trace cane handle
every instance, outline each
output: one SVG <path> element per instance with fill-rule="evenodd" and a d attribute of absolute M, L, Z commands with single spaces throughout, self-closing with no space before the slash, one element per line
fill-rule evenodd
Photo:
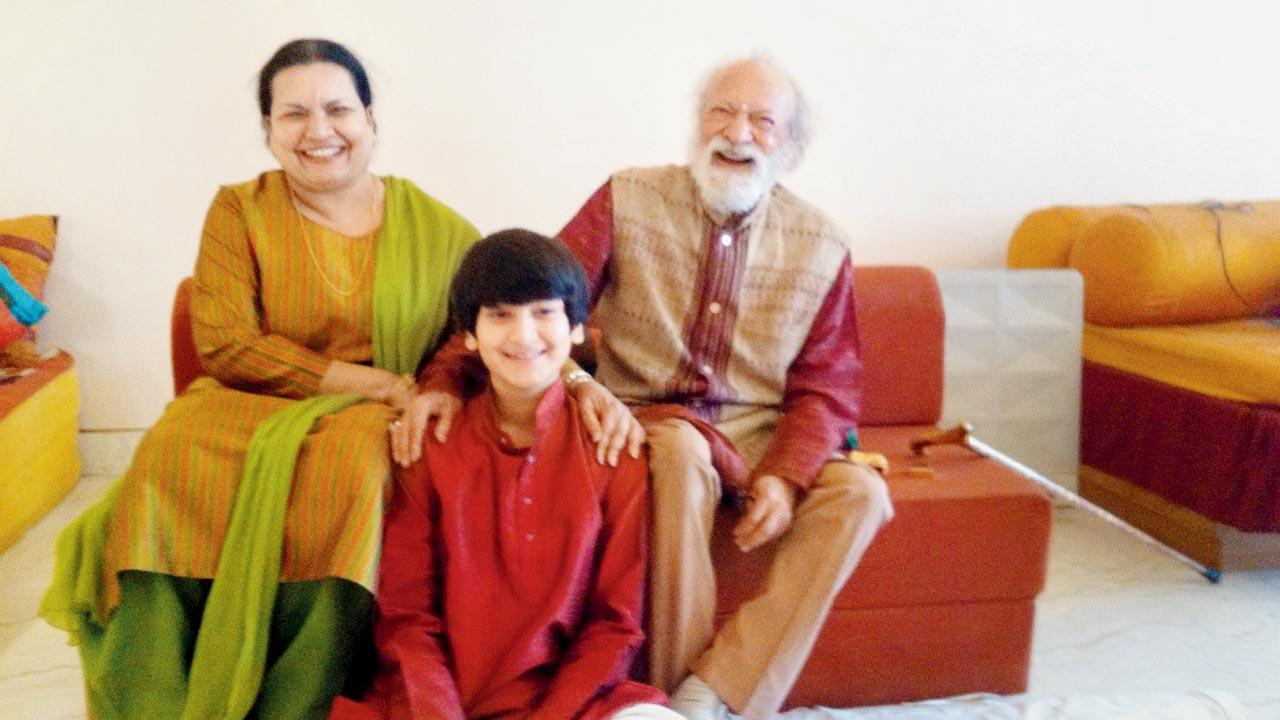
<path fill-rule="evenodd" d="M 958 445 L 967 447 L 969 436 L 973 429 L 973 425 L 967 421 L 963 421 L 949 429 L 937 431 L 910 441 L 909 445 L 912 455 L 919 456 L 923 454 L 925 448 L 934 445 Z"/>

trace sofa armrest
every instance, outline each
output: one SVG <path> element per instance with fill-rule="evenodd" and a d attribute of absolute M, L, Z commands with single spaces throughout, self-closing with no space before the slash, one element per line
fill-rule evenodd
<path fill-rule="evenodd" d="M 182 280 L 176 290 L 171 316 L 171 355 L 173 382 L 175 396 L 180 395 L 190 383 L 205 373 L 195 347 L 190 312 L 190 286 L 193 280 L 188 277 Z"/>
<path fill-rule="evenodd" d="M 931 425 L 937 422 L 942 408 L 944 317 L 942 300 L 935 274 L 927 268 L 915 266 L 860 266 L 854 268 L 854 291 L 862 365 L 860 425 L 871 426 L 910 424 Z"/>

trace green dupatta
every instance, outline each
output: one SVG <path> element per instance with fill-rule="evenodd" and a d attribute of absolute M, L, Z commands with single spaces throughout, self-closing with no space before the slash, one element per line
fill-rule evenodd
<path fill-rule="evenodd" d="M 184 720 L 241 719 L 252 709 L 264 673 L 272 613 L 279 583 L 285 514 L 298 453 L 316 420 L 363 400 L 358 395 L 322 395 L 296 402 L 270 416 L 257 427 L 247 449 L 245 466 L 231 515 L 229 529 L 203 615 L 190 671 Z M 425 353 L 438 342 L 446 330 L 448 281 L 466 249 L 479 237 L 477 231 L 461 217 L 402 178 L 385 177 L 385 217 L 375 254 L 372 343 L 375 366 L 400 374 L 414 372 Z M 100 675 L 100 644 L 107 619 L 99 601 L 106 533 L 117 494 L 116 487 L 62 531 L 57 542 L 54 579 L 41 604 L 40 615 L 80 644 L 86 677 Z M 249 232 L 264 232 L 260 206 L 245 205 Z"/>

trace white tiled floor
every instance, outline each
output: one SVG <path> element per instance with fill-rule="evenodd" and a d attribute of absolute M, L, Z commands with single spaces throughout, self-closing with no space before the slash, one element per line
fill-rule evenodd
<path fill-rule="evenodd" d="M 1153 693 L 1184 693 L 1195 689 L 1225 692 L 1243 703 L 1253 720 L 1280 720 L 1280 571 L 1229 573 L 1220 585 L 1211 585 L 1195 573 L 1077 509 L 1056 510 L 1048 586 L 1038 601 L 1029 697 Z M 35 618 L 37 605 L 51 571 L 53 543 L 58 530 L 107 489 L 107 477 L 85 477 L 66 499 L 0 558 L 0 718 L 7 720 L 69 720 L 85 718 L 77 656 L 61 634 Z M 876 714 L 878 720 L 899 714 Z"/>
<path fill-rule="evenodd" d="M 36 610 L 52 571 L 54 541 L 59 530 L 106 491 L 110 477 L 84 477 L 61 503 L 0 557 L 0 718 L 7 720 L 73 720 L 85 717 L 79 661 L 75 649 L 66 645 L 66 635 L 36 618 Z"/>

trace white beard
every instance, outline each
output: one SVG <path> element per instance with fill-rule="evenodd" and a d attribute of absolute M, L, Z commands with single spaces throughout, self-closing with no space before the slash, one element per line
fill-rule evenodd
<path fill-rule="evenodd" d="M 703 201 L 710 210 L 725 216 L 749 212 L 773 186 L 777 178 L 777 162 L 753 143 L 734 144 L 719 135 L 702 145 L 698 145 L 695 139 L 690 151 L 690 170 Z M 718 152 L 736 159 L 753 159 L 750 169 L 736 169 L 723 167 L 713 163 L 712 156 Z"/>

